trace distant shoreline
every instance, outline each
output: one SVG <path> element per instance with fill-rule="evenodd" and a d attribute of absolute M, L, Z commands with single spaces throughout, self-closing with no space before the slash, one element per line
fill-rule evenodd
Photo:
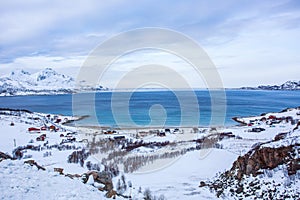
<path fill-rule="evenodd" d="M 117 92 L 115 93 L 142 92 L 189 92 L 206 91 L 210 92 L 211 91 L 292 91 L 290 92 L 296 91 L 300 91 L 300 87 L 299 89 L 264 89 L 248 87 L 243 87 L 239 88 L 200 88 L 172 89 L 164 89 L 160 88 L 154 89 L 156 88 L 142 89 L 122 89 L 104 90 L 100 90 L 92 91 L 94 90 L 83 91 L 79 91 L 73 92 L 75 91 L 61 92 L 54 92 L 56 91 L 50 92 L 38 92 L 34 93 L 32 92 L 26 93 L 26 92 L 19 94 L 10 94 L 2 93 L 1 92 L 0 97 L 8 97 L 29 96 L 45 96 L 66 95 L 70 95 L 89 94 L 93 93 L 97 94 L 102 93 L 110 93 Z"/>

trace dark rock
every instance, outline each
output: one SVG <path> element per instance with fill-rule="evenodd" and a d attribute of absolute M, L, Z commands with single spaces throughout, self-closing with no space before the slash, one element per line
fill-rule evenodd
<path fill-rule="evenodd" d="M 39 171 L 40 169 L 45 171 L 46 169 L 43 167 L 39 165 L 33 160 L 28 160 L 23 163 L 28 164 L 31 166 L 36 166 L 38 169 Z"/>
<path fill-rule="evenodd" d="M 293 175 L 297 173 L 297 170 L 300 170 L 300 158 L 293 160 L 289 163 L 288 168 L 288 175 Z"/>
<path fill-rule="evenodd" d="M 6 159 L 13 159 L 11 156 L 2 152 L 0 152 L 0 161 Z"/>
<path fill-rule="evenodd" d="M 64 169 L 62 168 L 54 168 L 54 172 L 57 172 L 61 175 L 65 174 L 63 173 Z"/>
<path fill-rule="evenodd" d="M 276 141 L 278 141 L 284 139 L 287 135 L 289 133 L 280 133 L 276 135 L 274 139 Z"/>
<path fill-rule="evenodd" d="M 238 159 L 233 163 L 233 167 L 231 169 L 232 171 L 237 170 L 237 178 L 240 180 L 243 176 L 244 175 L 248 175 L 253 174 L 251 175 L 257 176 L 259 173 L 261 169 L 273 169 L 279 165 L 286 164 L 293 160 L 290 156 L 290 154 L 293 150 L 293 146 L 288 146 L 286 147 L 273 148 L 267 147 L 261 148 L 249 152 L 243 156 L 238 157 Z"/>
<path fill-rule="evenodd" d="M 203 181 L 201 181 L 199 187 L 204 187 L 208 185 Z"/>
<path fill-rule="evenodd" d="M 94 179 L 94 181 L 100 183 L 104 185 L 104 188 L 101 188 L 106 191 L 111 191 L 113 188 L 112 177 L 110 173 L 103 171 L 104 172 L 90 171 L 82 175 L 83 179 L 83 182 L 86 183 L 88 179 L 89 176 L 92 175 Z"/>
<path fill-rule="evenodd" d="M 243 187 L 241 186 L 239 186 L 236 191 L 237 194 L 239 194 L 243 192 Z"/>

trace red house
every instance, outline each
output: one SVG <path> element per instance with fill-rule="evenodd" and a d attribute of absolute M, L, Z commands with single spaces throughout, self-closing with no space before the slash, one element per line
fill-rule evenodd
<path fill-rule="evenodd" d="M 273 120 L 271 119 L 276 119 L 276 117 L 277 116 L 271 115 L 267 118 L 269 119 Z"/>
<path fill-rule="evenodd" d="M 36 132 L 41 130 L 39 128 L 31 127 L 27 129 L 29 130 L 27 131 L 31 132 L 35 131 Z"/>

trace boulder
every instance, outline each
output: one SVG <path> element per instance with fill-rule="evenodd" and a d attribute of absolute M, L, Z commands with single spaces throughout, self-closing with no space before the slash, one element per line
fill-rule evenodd
<path fill-rule="evenodd" d="M 0 152 L 0 161 L 7 159 L 13 159 L 11 156 L 2 152 Z"/>
<path fill-rule="evenodd" d="M 106 193 L 106 197 L 108 198 L 112 198 L 115 199 L 117 194 L 115 190 L 110 190 L 110 191 Z"/>
<path fill-rule="evenodd" d="M 204 187 L 208 185 L 203 181 L 201 181 L 199 187 Z"/>
<path fill-rule="evenodd" d="M 111 191 L 113 188 L 112 177 L 110 173 L 104 171 L 102 172 L 92 171 L 88 171 L 88 172 L 82 175 L 84 184 L 85 183 L 87 183 L 90 176 L 92 176 L 95 182 L 103 184 L 104 186 L 103 190 L 107 191 Z"/>
<path fill-rule="evenodd" d="M 35 166 L 39 169 L 38 170 L 42 169 L 40 170 L 47 170 L 45 168 L 39 165 L 33 160 L 28 160 L 23 163 L 28 164 L 31 166 Z"/>
<path fill-rule="evenodd" d="M 58 172 L 60 175 L 64 175 L 63 174 L 64 169 L 62 168 L 54 168 L 54 172 Z"/>
<path fill-rule="evenodd" d="M 65 176 L 71 178 L 71 179 L 76 178 L 81 178 L 82 176 L 78 174 L 65 174 Z"/>

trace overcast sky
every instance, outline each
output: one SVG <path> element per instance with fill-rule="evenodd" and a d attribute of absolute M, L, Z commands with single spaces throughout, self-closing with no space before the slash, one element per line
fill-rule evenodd
<path fill-rule="evenodd" d="M 282 83 L 288 80 L 300 80 L 300 1 L 278 0 L 246 0 L 242 1 L 238 0 L 184 1 L 167 0 L 163 1 L 150 0 L 122 1 L 116 0 L 104 1 L 90 0 L 66 1 L 56 0 L 50 1 L 28 0 L 0 0 L 0 76 L 17 69 L 24 69 L 30 72 L 34 72 L 47 67 L 51 67 L 56 70 L 76 77 L 79 69 L 90 52 L 102 42 L 121 32 L 144 27 L 158 27 L 172 29 L 188 36 L 196 41 L 207 53 L 217 68 L 225 87 L 255 86 L 261 84 L 275 84 Z M 141 59 L 141 55 L 132 55 L 118 63 L 122 69 L 133 62 L 124 62 L 131 58 L 134 62 L 135 57 Z M 162 52 L 158 57 L 164 60 L 170 60 L 171 57 Z M 147 52 L 142 52 L 144 58 L 149 61 L 152 51 L 147 58 Z M 178 63 L 176 59 L 173 63 Z"/>

